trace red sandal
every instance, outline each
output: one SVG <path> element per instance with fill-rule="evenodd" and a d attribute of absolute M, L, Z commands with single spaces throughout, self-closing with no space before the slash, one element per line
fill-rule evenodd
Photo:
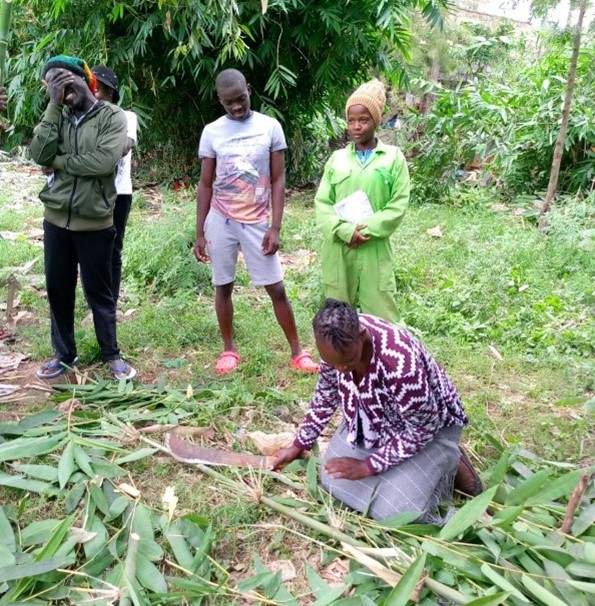
<path fill-rule="evenodd" d="M 236 352 L 230 351 L 223 351 L 220 355 L 216 364 L 215 369 L 216 374 L 226 374 L 234 371 L 238 365 L 240 360 L 239 356 Z"/>
<path fill-rule="evenodd" d="M 312 356 L 308 353 L 302 353 L 295 357 L 290 360 L 290 366 L 294 369 L 302 372 L 309 373 L 317 373 L 319 370 L 319 365 L 313 361 Z"/>

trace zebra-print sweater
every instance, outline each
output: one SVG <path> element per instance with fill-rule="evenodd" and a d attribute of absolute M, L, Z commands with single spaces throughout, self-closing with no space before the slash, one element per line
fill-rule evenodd
<path fill-rule="evenodd" d="M 366 449 L 377 449 L 366 461 L 371 471 L 378 474 L 419 452 L 442 428 L 455 425 L 462 426 L 468 423 L 459 395 L 444 371 L 416 339 L 404 329 L 373 316 L 359 314 L 360 325 L 367 329 L 372 338 L 373 353 L 369 366 L 359 384 L 354 383 L 352 373 L 341 373 L 321 360 L 317 387 L 294 443 L 302 449 L 310 449 L 340 405 L 348 430 L 347 441 L 351 444 L 361 443 Z M 358 423 L 361 429 L 358 436 Z"/>

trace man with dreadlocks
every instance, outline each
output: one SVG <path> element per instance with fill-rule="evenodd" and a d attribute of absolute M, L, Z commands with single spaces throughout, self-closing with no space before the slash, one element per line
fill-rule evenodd
<path fill-rule="evenodd" d="M 417 340 L 404 329 L 377 317 L 358 313 L 346 303 L 328 298 L 313 320 L 314 335 L 321 360 L 318 383 L 310 405 L 292 446 L 275 453 L 274 468 L 280 469 L 312 447 L 340 405 L 344 419 L 333 437 L 323 458 L 320 479 L 325 489 L 347 506 L 381 520 L 402 512 L 418 512 L 421 522 L 442 523 L 444 519 L 437 506 L 452 496 L 453 484 L 466 494 L 474 496 L 483 490 L 479 478 L 459 446 L 462 427 L 468 423 L 459 395 L 443 370 Z"/>
<path fill-rule="evenodd" d="M 33 160 L 51 170 L 46 184 L 39 195 L 44 205 L 44 261 L 47 290 L 51 316 L 51 338 L 55 356 L 37 371 L 37 377 L 45 380 L 58 377 L 77 361 L 74 327 L 75 295 L 78 265 L 88 304 L 92 310 L 96 335 L 103 360 L 107 363 L 114 378 L 131 380 L 137 372 L 121 359 L 116 337 L 116 307 L 111 288 L 111 261 L 115 232 L 113 224 L 113 209 L 116 197 L 115 178 L 117 166 L 126 142 L 127 125 L 123 111 L 114 105 L 95 99 L 95 79 L 86 63 L 80 59 L 62 55 L 51 58 L 43 67 L 42 74 L 50 100 L 41 122 L 36 128 L 30 149 Z"/>

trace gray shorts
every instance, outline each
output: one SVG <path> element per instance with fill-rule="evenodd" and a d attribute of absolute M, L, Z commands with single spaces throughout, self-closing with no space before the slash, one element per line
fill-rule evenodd
<path fill-rule="evenodd" d="M 264 255 L 261 248 L 263 238 L 269 226 L 267 222 L 255 224 L 243 224 L 223 217 L 211 209 L 207 216 L 204 227 L 208 253 L 210 257 L 213 284 L 217 286 L 229 284 L 235 281 L 238 250 L 242 251 L 252 283 L 258 286 L 265 286 L 274 284 L 283 280 L 283 273 L 278 255 Z"/>

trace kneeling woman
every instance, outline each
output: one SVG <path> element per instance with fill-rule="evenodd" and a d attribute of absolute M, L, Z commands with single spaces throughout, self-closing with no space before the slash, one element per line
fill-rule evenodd
<path fill-rule="evenodd" d="M 377 317 L 358 313 L 346 303 L 328 299 L 312 321 L 316 342 L 321 358 L 319 379 L 311 403 L 292 446 L 276 452 L 274 467 L 280 469 L 311 448 L 340 405 L 344 419 L 334 435 L 324 456 L 321 472 L 321 483 L 329 493 L 347 506 L 380 520 L 404 511 L 419 512 L 421 522 L 442 523 L 437 506 L 451 496 L 456 475 L 464 492 L 473 495 L 481 492 L 481 481 L 458 447 L 462 429 L 468 422 L 456 389 L 432 357 L 414 337 L 405 330 Z"/>

